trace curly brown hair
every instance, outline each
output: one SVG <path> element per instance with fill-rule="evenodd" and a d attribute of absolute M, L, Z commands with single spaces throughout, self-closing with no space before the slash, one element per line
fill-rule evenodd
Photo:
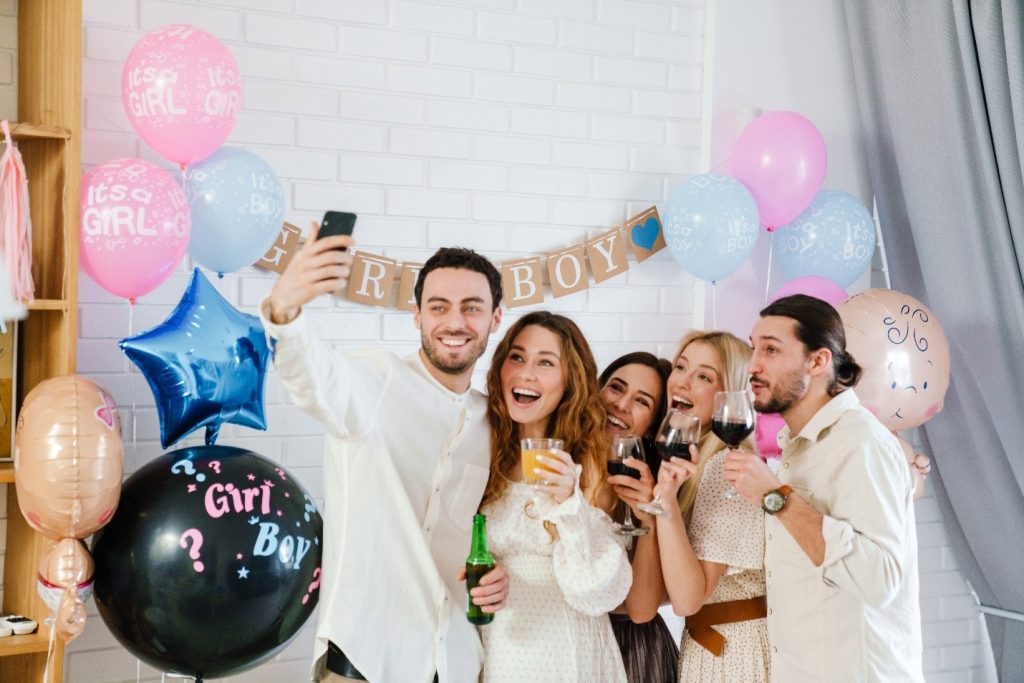
<path fill-rule="evenodd" d="M 481 505 L 500 498 L 508 486 L 510 476 L 520 465 L 520 426 L 511 419 L 505 402 L 501 378 L 501 369 L 516 338 L 528 326 L 537 325 L 557 335 L 561 342 L 561 357 L 566 379 L 564 393 L 557 407 L 550 416 L 546 436 L 564 440 L 564 449 L 582 469 L 579 485 L 588 501 L 594 504 L 605 484 L 604 475 L 609 445 L 604 430 L 606 414 L 599 396 L 596 364 L 588 343 L 575 323 L 567 317 L 547 311 L 534 311 L 520 318 L 507 332 L 496 348 L 487 377 L 488 411 L 487 415 L 491 430 L 491 461 L 490 474 Z"/>

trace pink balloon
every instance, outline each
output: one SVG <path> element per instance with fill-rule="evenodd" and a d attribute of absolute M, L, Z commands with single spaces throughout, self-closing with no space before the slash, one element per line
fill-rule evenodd
<path fill-rule="evenodd" d="M 90 277 L 111 293 L 132 300 L 153 290 L 170 276 L 187 249 L 191 232 L 191 219 L 184 192 L 168 172 L 148 162 L 137 159 L 120 159 L 103 164 L 83 176 L 81 187 L 79 247 L 81 265 Z"/>
<path fill-rule="evenodd" d="M 777 440 L 778 431 L 785 425 L 784 419 L 776 413 L 758 413 L 755 431 L 755 435 L 757 450 L 763 459 L 781 458 L 781 450 L 778 445 Z"/>
<path fill-rule="evenodd" d="M 925 422 L 942 409 L 945 395 L 949 385 L 950 359 L 948 341 L 939 322 L 928 308 L 911 296 L 889 289 L 873 289 L 853 296 L 837 308 L 844 324 L 848 350 L 863 369 L 863 375 L 854 389 L 862 402 L 889 430 L 898 431 L 914 428 Z"/>
<path fill-rule="evenodd" d="M 821 134 L 811 121 L 795 112 L 774 110 L 759 117 L 747 125 L 737 140 L 732 158 L 732 175 L 750 190 L 758 207 L 761 221 L 770 231 L 792 221 L 810 204 L 824 181 L 827 164 L 827 150 Z"/>
<path fill-rule="evenodd" d="M 804 276 L 792 280 L 784 284 L 771 296 L 770 303 L 784 297 L 799 294 L 811 296 L 825 301 L 833 306 L 837 307 L 848 299 L 849 295 L 843 288 L 826 278 L 815 276 Z"/>
<path fill-rule="evenodd" d="M 213 35 L 190 25 L 174 24 L 161 27 L 145 35 L 133 48 L 124 65 L 121 83 L 122 101 L 132 125 L 145 142 L 163 157 L 182 166 L 205 158 L 225 141 L 233 128 L 242 105 L 242 82 L 238 68 L 228 49 Z"/>

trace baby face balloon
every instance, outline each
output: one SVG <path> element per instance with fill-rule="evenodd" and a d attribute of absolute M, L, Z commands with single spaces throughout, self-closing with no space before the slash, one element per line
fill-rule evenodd
<path fill-rule="evenodd" d="M 28 395 L 19 413 L 15 441 L 15 482 L 20 510 L 30 526 L 51 538 L 85 538 L 110 521 L 119 500 L 123 465 L 123 450 L 119 419 L 113 399 L 106 390 L 83 376 L 71 374 L 46 380 L 38 384 Z"/>
<path fill-rule="evenodd" d="M 930 310 L 911 296 L 887 289 L 874 289 L 856 295 L 837 307 L 844 324 L 848 349 L 864 372 L 855 390 L 864 405 L 890 430 L 899 431 L 919 426 L 941 410 L 949 382 L 949 345 L 941 326 Z"/>

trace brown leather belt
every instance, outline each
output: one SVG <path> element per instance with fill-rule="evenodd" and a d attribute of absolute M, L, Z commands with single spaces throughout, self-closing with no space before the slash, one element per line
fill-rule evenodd
<path fill-rule="evenodd" d="M 767 603 L 766 596 L 760 596 L 755 598 L 706 604 L 693 615 L 686 617 L 686 627 L 692 639 L 716 656 L 721 656 L 725 642 L 725 637 L 711 627 L 715 625 L 733 623 L 763 618 L 767 617 Z"/>

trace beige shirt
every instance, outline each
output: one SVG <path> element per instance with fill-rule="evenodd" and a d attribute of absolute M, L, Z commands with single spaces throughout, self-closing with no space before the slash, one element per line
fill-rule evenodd
<path fill-rule="evenodd" d="M 814 565 L 778 519 L 766 514 L 765 559 L 772 680 L 787 683 L 803 681 L 923 681 L 916 530 L 913 503 L 913 488 L 906 462 L 896 438 L 861 405 L 853 390 L 845 390 L 820 409 L 796 437 L 790 438 L 787 426 L 780 431 L 779 442 L 784 452 L 778 477 L 824 516 L 822 530 L 825 541 L 825 557 L 821 568 Z"/>
<path fill-rule="evenodd" d="M 488 478 L 489 432 L 485 421 L 486 399 L 477 390 L 455 394 L 431 377 L 417 353 L 404 359 L 377 349 L 341 355 L 313 336 L 304 314 L 285 326 L 270 323 L 265 302 L 261 306 L 261 318 L 273 349 L 279 378 L 295 404 L 326 426 L 324 469 L 324 536 L 319 617 L 316 631 L 315 662 L 326 653 L 328 639 L 338 645 L 356 667 L 370 681 L 430 682 L 437 671 L 441 683 L 477 680 L 484 659 L 478 633 L 465 617 L 466 597 L 464 585 L 455 578 L 469 551 L 472 522 Z M 318 660 L 312 675 L 320 674 Z"/>

